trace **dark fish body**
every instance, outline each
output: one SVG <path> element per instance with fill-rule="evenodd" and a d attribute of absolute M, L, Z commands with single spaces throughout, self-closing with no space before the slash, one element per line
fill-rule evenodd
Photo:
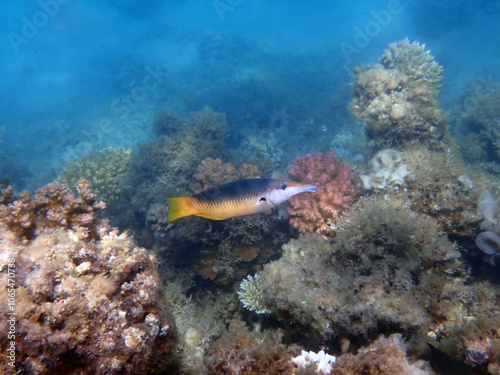
<path fill-rule="evenodd" d="M 264 212 L 269 212 L 274 207 L 286 201 L 295 195 L 305 192 L 316 192 L 316 186 L 282 181 L 271 179 L 260 178 L 258 179 L 250 179 L 231 182 L 214 187 L 189 197 L 166 198 L 169 205 L 168 221 L 172 221 L 182 217 L 194 215 L 214 220 L 222 220 L 234 217 L 244 216 Z"/>

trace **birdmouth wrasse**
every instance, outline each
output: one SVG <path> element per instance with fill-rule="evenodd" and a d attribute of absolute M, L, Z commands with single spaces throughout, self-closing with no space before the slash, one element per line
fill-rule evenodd
<path fill-rule="evenodd" d="M 189 197 L 178 197 L 166 199 L 169 205 L 169 209 L 167 221 L 169 222 L 182 217 L 194 215 L 214 220 L 221 220 L 260 213 L 270 213 L 271 209 L 286 201 L 297 194 L 309 192 L 312 193 L 316 192 L 316 186 L 292 182 L 285 182 L 273 179 L 259 178 L 257 179 L 250 179 L 231 182 L 214 187 Z"/>

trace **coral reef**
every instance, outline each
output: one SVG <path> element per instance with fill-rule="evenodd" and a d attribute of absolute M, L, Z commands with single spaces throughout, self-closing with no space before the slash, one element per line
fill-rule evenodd
<path fill-rule="evenodd" d="M 412 210 L 432 217 L 438 220 L 442 230 L 451 235 L 465 238 L 474 235 L 478 220 L 475 210 L 477 200 L 481 191 L 488 189 L 497 190 L 495 182 L 489 178 L 479 169 L 466 166 L 454 147 L 445 152 L 433 151 L 422 145 L 409 146 L 402 152 L 392 149 L 380 150 L 373 158 L 369 165 L 370 169 L 359 175 L 365 187 L 373 189 L 368 194 L 379 194 L 379 199 L 407 201 Z M 358 167 L 360 173 L 363 167 Z"/>
<path fill-rule="evenodd" d="M 145 249 L 137 247 L 132 239 L 109 227 L 106 220 L 93 221 L 93 212 L 96 208 L 95 198 L 85 182 L 79 181 L 80 196 L 76 198 L 64 187 L 51 184 L 39 190 L 31 200 L 27 193 L 21 193 L 22 199 L 9 203 L 2 199 L 2 217 L 0 221 L 0 259 L 13 259 L 15 266 L 14 277 L 4 265 L 0 271 L 0 285 L 7 285 L 8 279 L 15 283 L 16 343 L 16 367 L 28 373 L 39 374 L 142 374 L 161 371 L 171 359 L 174 331 L 173 323 L 160 298 L 161 285 L 154 256 Z M 1 319 L 7 322 L 7 298 L 0 301 Z M 25 209 L 27 220 L 17 220 L 20 213 L 14 209 L 19 205 Z M 1 361 L 2 373 L 7 373 L 6 353 L 2 352 Z M 3 324 L 0 330 L 1 341 L 6 343 L 8 331 Z"/>
<path fill-rule="evenodd" d="M 224 115 L 212 111 L 205 107 L 202 111 L 192 113 L 188 119 L 181 119 L 170 112 L 162 117 L 166 121 L 182 124 L 182 129 L 168 137 L 163 136 L 150 143 L 143 146 L 131 158 L 129 171 L 125 183 L 127 188 L 123 195 L 127 196 L 126 203 L 128 207 L 143 213 L 153 204 L 162 202 L 163 198 L 185 194 L 188 189 L 192 177 L 201 161 L 209 157 L 214 157 L 221 154 L 222 148 L 227 130 L 227 126 Z"/>
<path fill-rule="evenodd" d="M 165 283 L 164 294 L 166 303 L 175 320 L 175 324 L 178 335 L 177 349 L 178 363 L 178 374 L 187 375 L 204 375 L 208 373 L 207 362 L 210 358 L 210 347 L 217 338 L 221 337 L 223 333 L 227 331 L 227 326 L 236 314 L 238 303 L 233 293 L 218 293 L 215 299 L 213 295 L 200 293 L 190 294 L 189 291 L 195 283 L 186 272 L 168 268 L 163 270 L 163 279 Z"/>
<path fill-rule="evenodd" d="M 258 274 L 254 277 L 250 275 L 240 283 L 240 290 L 237 292 L 240 300 L 244 306 L 246 308 L 251 311 L 254 311 L 258 314 L 269 313 L 270 311 L 266 308 L 265 303 L 266 294 L 265 291 L 265 286 L 264 279 Z"/>
<path fill-rule="evenodd" d="M 407 149 L 403 154 L 403 161 L 406 165 L 412 178 L 405 178 L 406 186 L 402 189 L 383 190 L 389 194 L 388 200 L 396 195 L 405 200 L 409 201 L 412 209 L 416 211 L 436 218 L 446 233 L 461 236 L 471 236 L 478 218 L 475 214 L 476 203 L 481 191 L 488 189 L 496 190 L 494 181 L 490 181 L 480 170 L 466 166 L 458 154 L 452 149 L 447 152 L 438 152 L 432 151 L 422 146 L 415 146 Z"/>
<path fill-rule="evenodd" d="M 330 374 L 332 370 L 332 365 L 335 363 L 336 359 L 335 357 L 327 354 L 322 350 L 320 352 L 316 353 L 312 351 L 307 352 L 303 350 L 300 355 L 292 359 L 292 361 L 299 369 L 293 373 L 302 373 L 308 368 L 312 370 L 314 369 L 316 373 L 325 374 Z"/>
<path fill-rule="evenodd" d="M 291 225 L 303 233 L 308 232 L 314 232 L 326 235 L 334 235 L 336 223 L 342 214 L 346 212 L 352 204 L 356 201 L 358 192 L 354 184 L 354 175 L 349 167 L 343 164 L 339 158 L 334 158 L 335 152 L 330 152 L 325 154 L 319 153 L 315 155 L 310 154 L 297 158 L 293 161 L 294 166 L 287 171 L 291 179 L 303 183 L 315 184 L 318 191 L 314 194 L 304 194 L 296 196 L 289 200 L 288 212 Z"/>
<path fill-rule="evenodd" d="M 437 64 L 423 45 L 405 40 L 391 44 L 375 65 L 364 68 L 355 68 L 356 82 L 355 97 L 350 104 L 349 108 L 353 116 L 362 122 L 371 137 L 380 147 L 395 146 L 402 146 L 416 142 L 427 143 L 434 149 L 440 150 L 447 147 L 449 140 L 447 124 L 447 115 L 439 106 L 437 99 L 439 84 L 442 78 L 442 67 Z"/>
<path fill-rule="evenodd" d="M 153 128 L 157 136 L 171 136 L 180 133 L 185 130 L 186 120 L 181 119 L 177 113 L 171 108 L 167 108 L 160 111 L 155 117 L 153 125 Z"/>
<path fill-rule="evenodd" d="M 256 161 L 261 163 L 265 163 L 265 161 L 270 160 L 274 168 L 278 167 L 282 160 L 284 152 L 283 147 L 274 131 L 268 130 L 270 131 L 262 131 L 255 134 L 248 134 L 242 142 L 240 146 L 240 149 L 245 160 L 252 162 Z"/>
<path fill-rule="evenodd" d="M 252 305 L 264 307 L 279 317 L 289 316 L 296 322 L 310 326 L 325 336 L 332 335 L 369 335 L 372 331 L 380 332 L 382 326 L 394 331 L 426 334 L 436 319 L 424 306 L 439 302 L 446 284 L 460 282 L 464 272 L 457 260 L 459 254 L 452 243 L 439 231 L 435 221 L 415 214 L 402 202 L 385 202 L 372 199 L 361 199 L 344 217 L 333 242 L 327 241 L 316 235 L 306 235 L 283 246 L 283 255 L 279 260 L 266 264 L 256 277 L 263 277 L 257 288 L 262 292 L 254 294 L 265 297 L 260 301 L 252 301 Z"/>
<path fill-rule="evenodd" d="M 400 186 L 405 184 L 405 179 L 409 177 L 409 172 L 406 164 L 402 160 L 402 154 L 400 151 L 393 149 L 385 149 L 376 153 L 370 162 L 371 170 L 371 174 L 367 175 L 359 175 L 362 181 L 365 189 L 370 189 L 374 188 L 379 189 L 384 189 L 385 187 Z"/>
<path fill-rule="evenodd" d="M 72 187 L 76 186 L 77 182 L 82 179 L 86 179 L 90 184 L 93 190 L 100 198 L 109 203 L 116 201 L 119 196 L 124 177 L 127 171 L 127 166 L 132 154 L 132 149 L 109 147 L 82 156 L 77 160 L 71 161 L 63 170 L 54 182 L 61 185 Z"/>
<path fill-rule="evenodd" d="M 368 143 L 366 132 L 360 123 L 352 118 L 350 123 L 344 125 L 341 129 L 335 130 L 334 134 L 335 134 L 329 145 L 329 149 L 336 152 L 336 155 L 344 160 L 362 161 L 363 159 L 359 160 L 361 155 L 363 155 L 373 145 Z"/>
<path fill-rule="evenodd" d="M 500 252 L 500 201 L 493 198 L 490 192 L 487 190 L 482 193 L 478 200 L 477 214 L 481 216 L 484 219 L 480 226 L 481 230 L 483 230 L 476 238 L 476 244 L 486 254 L 491 255 L 490 260 L 493 264 L 495 256 Z"/>
<path fill-rule="evenodd" d="M 439 89 L 443 74 L 443 67 L 438 64 L 430 54 L 430 50 L 425 50 L 425 45 L 421 45 L 416 42 L 411 43 L 406 38 L 398 42 L 389 44 L 388 49 L 386 49 L 378 61 L 387 69 L 397 69 L 415 83 L 427 82 L 433 90 Z"/>
<path fill-rule="evenodd" d="M 64 186 L 58 186 L 54 184 L 49 184 L 38 190 L 33 197 L 27 191 L 20 193 L 18 197 L 13 196 L 11 187 L 2 190 L 0 205 L 0 222 L 17 236 L 26 240 L 30 240 L 47 228 L 70 228 L 79 227 L 89 232 L 93 227 L 95 212 L 105 209 L 105 203 L 97 200 L 97 195 L 93 193 L 87 180 L 80 180 L 77 184 L 78 197 L 74 196 L 71 190 Z"/>
<path fill-rule="evenodd" d="M 213 358 L 209 363 L 209 374 L 233 375 L 242 374 L 292 374 L 294 366 L 291 361 L 292 356 L 289 351 L 281 342 L 281 336 L 278 332 L 272 338 L 267 334 L 256 332 L 250 332 L 244 327 L 243 322 L 233 321 L 229 327 L 229 331 L 216 342 L 212 349 L 213 354 Z"/>
<path fill-rule="evenodd" d="M 419 361 L 413 364 L 408 360 L 404 340 L 400 334 L 394 334 L 388 337 L 381 336 L 369 346 L 360 349 L 356 355 L 349 354 L 345 354 L 337 358 L 335 365 L 333 365 L 331 374 L 338 375 L 348 374 L 357 375 L 365 374 L 376 375 L 430 375 L 435 373 L 426 361 Z"/>
<path fill-rule="evenodd" d="M 499 324 L 499 291 L 493 282 L 485 281 L 472 283 L 456 245 L 445 236 L 438 221 L 412 210 L 408 201 L 399 199 L 393 194 L 386 200 L 376 194 L 360 199 L 344 216 L 338 227 L 335 238 L 327 240 L 318 235 L 306 234 L 284 245 L 282 257 L 265 265 L 263 270 L 241 284 L 240 299 L 248 310 L 257 309 L 282 320 L 300 324 L 306 338 L 319 334 L 343 348 L 343 341 L 363 346 L 375 334 L 389 334 L 397 332 L 412 338 L 412 350 L 422 353 L 418 340 L 429 340 L 444 347 L 451 345 L 465 356 L 456 358 L 473 367 L 487 366 L 492 374 L 500 368 L 498 352 L 500 337 L 496 328 Z M 393 337 L 376 343 L 375 347 L 383 342 L 399 352 L 398 360 L 388 361 L 381 352 L 374 357 L 369 357 L 372 348 L 359 351 L 370 364 L 349 354 L 338 357 L 331 373 L 363 373 L 362 368 L 379 373 L 385 373 L 387 364 L 407 360 L 402 346 Z M 408 363 L 400 369 L 411 373 L 412 365 Z"/>
<path fill-rule="evenodd" d="M 191 113 L 189 118 L 185 119 L 180 118 L 172 109 L 166 109 L 159 112 L 154 121 L 154 127 L 155 131 L 158 136 L 170 136 L 182 134 L 187 135 L 191 138 L 197 141 L 197 145 L 201 150 L 202 155 L 210 153 L 204 150 L 208 147 L 209 148 L 219 149 L 223 145 L 225 136 L 228 131 L 224 114 L 215 112 L 205 106 L 201 111 Z"/>
<path fill-rule="evenodd" d="M 190 188 L 193 193 L 197 193 L 222 184 L 225 183 L 240 180 L 254 178 L 260 178 L 261 174 L 257 166 L 250 164 L 244 163 L 237 169 L 230 163 L 225 163 L 220 159 L 206 158 L 198 165 L 197 170 L 193 177 L 194 181 L 190 184 Z"/>

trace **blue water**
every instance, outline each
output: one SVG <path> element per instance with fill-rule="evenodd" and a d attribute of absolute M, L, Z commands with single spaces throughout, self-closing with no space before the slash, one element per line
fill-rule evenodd
<path fill-rule="evenodd" d="M 470 81 L 481 75 L 498 79 L 500 18 L 498 1 L 465 1 L 444 6 L 438 1 L 413 2 L 399 1 L 332 2 L 328 1 L 303 2 L 247 0 L 195 1 L 112 1 L 45 0 L 1 2 L 0 11 L 2 15 L 0 53 L 0 104 L 0 152 L 3 157 L 0 178 L 6 178 L 19 188 L 34 188 L 53 180 L 68 161 L 88 152 L 109 146 L 136 147 L 152 138 L 151 122 L 158 109 L 171 107 L 183 116 L 207 106 L 227 114 L 229 128 L 240 128 L 250 124 L 266 126 L 274 109 L 287 108 L 294 116 L 324 122 L 332 132 L 352 121 L 346 109 L 352 95 L 352 68 L 373 63 L 389 43 L 405 38 L 424 44 L 445 70 L 440 101 L 448 109 L 461 100 Z M 248 83 L 247 76 L 263 80 L 258 88 Z"/>
<path fill-rule="evenodd" d="M 407 38 L 423 45 L 444 69 L 438 104 L 450 114 L 449 129 L 467 165 L 484 169 L 494 190 L 500 169 L 500 142 L 495 139 L 500 129 L 500 74 L 500 0 L 441 1 L 437 0 L 292 1 L 234 0 L 5 0 L 0 2 L 0 188 L 11 183 L 16 195 L 23 190 L 33 191 L 55 180 L 70 162 L 109 146 L 133 149 L 132 160 L 115 199 L 102 215 L 121 231 L 127 231 L 137 244 L 157 253 L 160 267 L 172 267 L 170 277 L 194 281 L 178 294 L 201 310 L 201 301 L 215 301 L 221 293 L 235 293 L 244 277 L 260 272 L 265 264 L 281 257 L 281 246 L 299 235 L 289 224 L 285 206 L 275 215 L 215 222 L 202 219 L 167 223 L 165 197 L 191 194 L 212 181 L 211 176 L 193 177 L 202 158 L 217 157 L 237 167 L 247 162 L 259 165 L 263 177 L 282 178 L 294 158 L 310 153 L 334 151 L 360 176 L 380 144 L 370 142 L 360 121 L 356 120 L 347 108 L 355 95 L 355 68 L 374 64 L 389 44 Z M 480 338 L 467 314 L 468 304 L 488 303 L 473 311 L 495 311 L 487 296 L 498 299 L 500 252 L 481 252 L 474 241 L 481 230 L 479 217 L 474 221 L 478 193 L 453 180 L 438 196 L 455 203 L 453 194 L 464 198 L 464 203 L 442 211 L 432 189 L 408 204 L 408 223 L 428 215 L 439 221 L 461 253 L 465 275 L 448 274 L 447 286 L 454 280 L 465 288 L 464 297 L 452 289 L 443 295 L 464 307 L 446 316 L 446 301 L 437 310 L 419 306 L 433 316 L 428 337 L 440 335 L 440 320 L 448 324 L 440 342 L 453 341 L 461 349 L 465 348 L 460 332 L 451 328 L 451 322 L 467 322 L 465 333 L 479 337 L 469 348 L 483 368 L 487 360 L 479 355 L 491 355 L 491 363 L 498 364 L 498 327 L 485 328 L 478 318 L 477 330 L 484 329 L 485 336 Z M 233 304 L 231 313 L 236 319 L 252 321 L 257 326 L 289 329 L 284 339 L 315 350 L 327 342 L 317 321 L 302 327 L 292 314 L 274 314 L 266 319 Z M 204 107 L 225 115 L 228 130 L 207 126 L 202 136 L 189 126 L 176 130 L 155 128 L 155 119 L 163 109 L 172 109 L 189 125 L 193 114 L 202 111 L 218 118 Z M 362 249 L 355 247 L 328 262 L 341 262 L 346 270 L 359 259 L 384 266 L 384 255 L 360 257 Z M 366 246 L 371 250 L 399 248 L 398 226 Z M 352 352 L 375 338 L 376 331 L 353 335 Z M 419 273 L 441 268 L 433 258 L 423 258 Z M 333 237 L 308 250 L 313 253 L 336 243 Z M 400 279 L 387 272 L 381 285 L 391 285 Z M 381 320 L 380 333 L 392 333 L 395 328 Z M 489 202 L 498 208 L 498 188 Z M 72 348 L 62 361 L 82 353 Z M 399 276 L 397 261 L 386 266 Z M 496 340 L 493 346 L 480 350 L 489 339 Z M 176 158 L 191 146 L 196 152 Z M 481 102 L 486 91 L 495 99 Z M 360 269 L 359 278 L 367 277 L 368 269 Z M 370 287 L 361 293 L 370 301 Z M 452 150 L 451 142 L 437 152 Z M 496 318 L 485 316 L 485 322 L 499 322 Z M 214 180 L 234 175 L 218 173 Z M 414 187 L 403 185 L 400 191 L 410 191 Z M 441 125 L 429 126 L 429 134 Z M 461 180 L 473 182 L 465 173 Z M 314 255 L 305 264 L 317 262 Z M 436 232 L 428 233 L 433 242 Z M 431 201 L 432 208 L 421 207 Z M 456 224 L 462 219 L 467 227 Z M 425 102 L 425 89 L 420 99 Z"/>

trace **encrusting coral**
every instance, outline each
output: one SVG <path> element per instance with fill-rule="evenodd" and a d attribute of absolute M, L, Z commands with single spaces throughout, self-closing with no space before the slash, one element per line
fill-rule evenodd
<path fill-rule="evenodd" d="M 335 152 L 329 152 L 325 154 L 319 153 L 315 155 L 310 154 L 296 158 L 293 162 L 294 166 L 287 171 L 292 180 L 304 183 L 317 185 L 317 191 L 313 194 L 304 194 L 298 195 L 289 200 L 288 212 L 291 225 L 303 233 L 312 232 L 328 235 L 334 235 L 336 222 L 350 207 L 357 200 L 358 190 L 354 183 L 354 175 L 349 167 L 343 164 L 340 159 L 334 157 Z"/>
<path fill-rule="evenodd" d="M 124 177 L 127 172 L 127 166 L 132 154 L 132 150 L 123 148 L 108 147 L 82 156 L 80 159 L 70 162 L 63 170 L 54 182 L 58 184 L 70 187 L 75 187 L 78 180 L 85 179 L 90 183 L 93 190 L 100 198 L 109 203 L 117 200 L 119 196 Z"/>
<path fill-rule="evenodd" d="M 355 68 L 356 82 L 355 97 L 350 104 L 349 108 L 353 116 L 362 122 L 369 134 L 380 147 L 395 146 L 403 146 L 414 142 L 429 143 L 433 149 L 444 149 L 449 142 L 446 113 L 440 108 L 437 99 L 438 92 L 443 70 L 433 59 L 423 45 L 405 39 L 390 45 L 375 65 L 364 68 Z"/>
<path fill-rule="evenodd" d="M 171 359 L 174 331 L 173 323 L 160 297 L 161 284 L 158 274 L 155 257 L 145 249 L 136 246 L 133 240 L 109 227 L 106 220 L 94 220 L 93 215 L 95 210 L 103 208 L 90 190 L 86 181 L 79 181 L 80 196 L 75 198 L 67 188 L 51 184 L 39 190 L 31 200 L 29 193 L 21 193 L 20 198 L 2 196 L 0 207 L 0 260 L 12 259 L 16 269 L 13 275 L 4 265 L 0 271 L 0 285 L 7 285 L 9 280 L 15 283 L 15 367 L 31 374 L 142 374 L 161 371 Z M 1 373 L 8 373 L 6 346 L 2 346 L 0 363 Z M 7 298 L 0 301 L 1 321 L 7 321 L 9 308 Z M 8 327 L 3 324 L 0 328 L 0 341 L 7 342 Z"/>

